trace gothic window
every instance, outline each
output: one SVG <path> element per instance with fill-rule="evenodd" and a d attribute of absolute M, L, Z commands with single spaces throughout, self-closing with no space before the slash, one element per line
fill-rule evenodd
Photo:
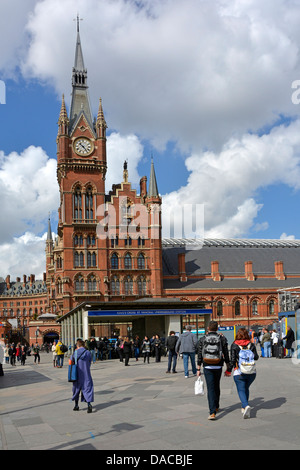
<path fill-rule="evenodd" d="M 140 277 L 138 280 L 138 295 L 143 296 L 141 295 L 146 295 L 146 279 L 144 277 Z"/>
<path fill-rule="evenodd" d="M 125 237 L 125 246 L 131 246 L 132 245 L 132 241 L 131 237 L 127 237 L 126 239 Z"/>
<path fill-rule="evenodd" d="M 117 246 L 118 246 L 119 242 L 118 236 L 117 235 L 114 239 L 112 236 L 111 241 L 111 248 L 113 248 Z"/>
<path fill-rule="evenodd" d="M 78 185 L 75 189 L 74 194 L 73 200 L 74 202 L 74 218 L 77 220 L 81 220 L 82 218 L 82 198 L 81 189 Z"/>
<path fill-rule="evenodd" d="M 88 220 L 93 220 L 93 212 L 94 214 L 93 207 L 93 194 L 92 189 L 90 186 L 87 190 L 85 197 L 85 218 Z"/>
<path fill-rule="evenodd" d="M 96 267 L 96 253 L 92 252 L 88 252 L 87 257 L 87 266 L 90 267 Z"/>
<path fill-rule="evenodd" d="M 138 256 L 138 269 L 145 269 L 145 258 L 143 254 L 141 252 Z"/>
<path fill-rule="evenodd" d="M 118 269 L 119 265 L 119 261 L 118 257 L 116 253 L 113 253 L 112 257 L 111 258 L 111 268 L 114 269 Z"/>
<path fill-rule="evenodd" d="M 84 281 L 82 276 L 80 276 L 76 278 L 75 283 L 75 291 L 78 292 L 83 292 L 84 290 Z"/>
<path fill-rule="evenodd" d="M 111 294 L 114 295 L 119 295 L 120 293 L 120 282 L 117 276 L 114 276 L 111 281 Z"/>
<path fill-rule="evenodd" d="M 91 292 L 95 292 L 97 287 L 96 278 L 94 276 L 90 276 L 88 280 L 88 291 Z"/>
<path fill-rule="evenodd" d="M 240 314 L 240 302 L 241 301 L 237 300 L 234 305 L 234 310 L 235 316 L 239 316 Z"/>
<path fill-rule="evenodd" d="M 74 267 L 83 267 L 84 265 L 84 254 L 85 253 L 76 251 L 74 254 Z"/>
<path fill-rule="evenodd" d="M 129 276 L 128 275 L 125 279 L 124 283 L 125 291 L 125 295 L 129 295 L 133 294 L 133 281 L 131 277 Z"/>
<path fill-rule="evenodd" d="M 145 245 L 145 241 L 144 237 L 140 237 L 139 235 L 138 240 L 138 246 L 141 247 Z"/>
<path fill-rule="evenodd" d="M 217 304 L 217 313 L 218 317 L 222 316 L 223 314 L 223 305 L 222 301 L 218 301 Z"/>
<path fill-rule="evenodd" d="M 132 269 L 132 259 L 130 254 L 128 252 L 125 256 L 124 261 L 124 265 L 125 269 Z"/>
<path fill-rule="evenodd" d="M 274 315 L 275 311 L 275 303 L 273 299 L 269 301 L 268 307 L 268 311 L 269 315 Z"/>
<path fill-rule="evenodd" d="M 258 304 L 256 300 L 255 299 L 252 303 L 252 315 L 258 315 Z"/>

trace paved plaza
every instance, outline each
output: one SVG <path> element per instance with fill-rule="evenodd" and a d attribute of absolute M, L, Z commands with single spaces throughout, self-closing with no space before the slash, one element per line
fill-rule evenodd
<path fill-rule="evenodd" d="M 208 411 L 207 396 L 194 396 L 195 377 L 184 378 L 182 359 L 178 361 L 177 374 L 166 374 L 167 358 L 163 357 L 161 363 L 144 364 L 142 359 L 130 359 L 130 368 L 116 360 L 98 362 L 92 366 L 95 395 L 92 414 L 88 414 L 86 404 L 82 402 L 79 413 L 74 411 L 71 396 L 72 385 L 67 380 L 67 358 L 62 369 L 53 368 L 52 354 L 42 353 L 40 365 L 33 365 L 33 357 L 29 357 L 25 366 L 4 365 L 4 376 L 0 378 L 0 450 L 105 450 L 111 452 L 145 450 L 186 452 L 190 450 L 215 449 L 241 449 L 300 450 L 300 365 L 293 364 L 291 359 L 260 358 L 257 364 L 257 378 L 251 388 L 250 401 L 252 408 L 251 419 L 242 419 L 238 397 L 233 379 L 222 377 L 221 409 L 216 421 L 208 421 Z"/>

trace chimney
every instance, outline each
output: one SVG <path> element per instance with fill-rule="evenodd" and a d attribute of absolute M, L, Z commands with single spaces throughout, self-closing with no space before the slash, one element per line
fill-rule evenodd
<path fill-rule="evenodd" d="M 23 275 L 23 287 L 27 286 L 26 285 L 27 277 L 26 275 Z"/>
<path fill-rule="evenodd" d="M 186 282 L 187 280 L 186 270 L 185 263 L 185 253 L 179 253 L 178 256 L 178 268 L 179 278 L 181 282 Z"/>
<path fill-rule="evenodd" d="M 245 276 L 248 281 L 254 281 L 255 279 L 255 277 L 253 273 L 253 262 L 251 261 L 245 261 Z"/>
<path fill-rule="evenodd" d="M 5 280 L 7 289 L 10 289 L 10 275 L 7 275 L 7 276 Z"/>
<path fill-rule="evenodd" d="M 285 273 L 284 275 L 284 270 L 283 261 L 275 261 L 274 266 L 275 264 L 275 277 L 279 280 L 285 280 L 286 278 Z"/>
<path fill-rule="evenodd" d="M 47 276 L 46 278 L 46 274 L 44 271 L 43 276 L 43 282 L 46 282 Z"/>
<path fill-rule="evenodd" d="M 219 261 L 212 261 L 211 264 L 211 275 L 213 280 L 218 282 L 221 281 L 221 276 L 219 270 Z"/>
<path fill-rule="evenodd" d="M 16 277 L 16 282 L 20 282 L 21 278 L 20 280 L 20 277 Z"/>
<path fill-rule="evenodd" d="M 140 179 L 140 196 L 142 197 L 146 197 L 147 193 L 147 178 L 148 177 L 144 176 Z"/>
<path fill-rule="evenodd" d="M 32 285 L 35 281 L 35 276 L 36 275 L 32 274 L 30 276 L 30 286 L 32 286 Z"/>

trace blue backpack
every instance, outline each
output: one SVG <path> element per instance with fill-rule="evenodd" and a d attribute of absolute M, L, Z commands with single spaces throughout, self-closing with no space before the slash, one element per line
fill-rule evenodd
<path fill-rule="evenodd" d="M 253 350 L 252 352 L 250 348 L 251 347 L 251 343 L 249 343 L 246 348 L 244 348 L 240 346 L 239 359 L 239 368 L 242 374 L 252 374 L 256 373 L 256 365 L 255 363 Z"/>

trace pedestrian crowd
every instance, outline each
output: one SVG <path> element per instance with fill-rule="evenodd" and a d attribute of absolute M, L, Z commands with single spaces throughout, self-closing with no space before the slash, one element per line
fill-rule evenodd
<path fill-rule="evenodd" d="M 189 379 L 189 362 L 193 376 L 197 377 L 196 382 L 201 382 L 203 391 L 204 383 L 201 377 L 203 373 L 206 385 L 209 414 L 208 420 L 215 420 L 217 415 L 220 411 L 220 383 L 224 364 L 226 368 L 224 376 L 228 378 L 233 374 L 233 378 L 241 405 L 241 412 L 244 419 L 250 418 L 251 408 L 249 404 L 250 388 L 256 377 L 256 362 L 259 358 L 256 345 L 260 343 L 261 357 L 284 357 L 281 352 L 284 343 L 288 358 L 292 356 L 295 337 L 293 330 L 288 326 L 285 336 L 280 337 L 275 330 L 269 331 L 265 328 L 253 339 L 246 328 L 240 327 L 230 349 L 227 340 L 223 334 L 218 332 L 218 325 L 217 321 L 211 321 L 205 334 L 198 340 L 197 336 L 192 332 L 192 327 L 187 325 L 184 332 L 179 336 L 172 330 L 166 340 L 157 334 L 149 338 L 146 334 L 141 341 L 138 335 L 133 338 L 119 336 L 114 343 L 114 351 L 121 362 L 128 366 L 130 358 L 134 358 L 137 362 L 142 356 L 144 363 L 150 364 L 150 358 L 155 358 L 155 362 L 160 362 L 163 354 L 168 356 L 166 373 L 177 373 L 178 355 L 182 358 L 185 379 Z M 98 360 L 103 361 L 107 357 L 107 350 L 112 351 L 111 343 L 106 338 L 102 338 L 98 341 L 93 337 L 86 341 L 78 338 L 74 346 L 74 353 L 59 340 L 50 345 L 53 356 L 53 367 L 63 368 L 65 353 L 70 352 L 69 366 L 76 363 L 77 378 L 73 382 L 73 394 L 72 399 L 75 403 L 74 411 L 79 411 L 79 398 L 88 404 L 87 412 L 91 414 L 94 397 L 94 391 L 91 373 L 91 365 Z M 4 346 L 4 354 L 5 362 L 15 366 L 17 362 L 25 366 L 27 356 L 34 355 L 34 364 L 40 364 L 40 346 L 36 343 L 30 348 L 25 345 L 11 343 Z"/>

